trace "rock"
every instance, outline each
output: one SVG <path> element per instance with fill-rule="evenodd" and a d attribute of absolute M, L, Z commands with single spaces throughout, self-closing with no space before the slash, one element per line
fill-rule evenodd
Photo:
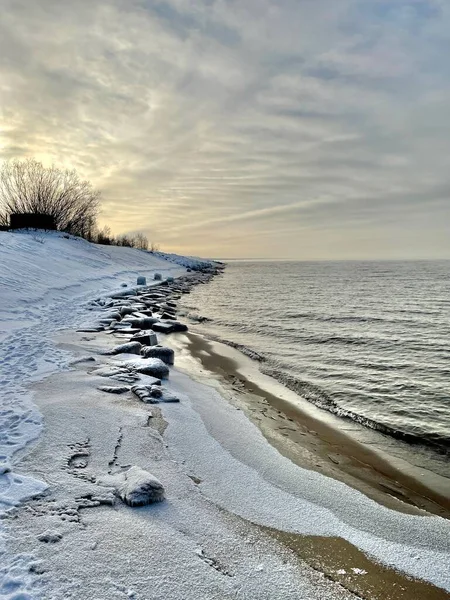
<path fill-rule="evenodd" d="M 154 403 L 153 397 L 151 393 L 151 389 L 153 386 L 140 385 L 136 385 L 131 388 L 131 390 L 139 399 L 141 401 L 145 403 Z"/>
<path fill-rule="evenodd" d="M 120 374 L 111 376 L 110 378 L 120 382 L 125 383 L 130 385 L 136 383 L 140 379 L 139 375 L 135 374 L 128 373 L 126 374 Z"/>
<path fill-rule="evenodd" d="M 161 316 L 161 319 L 170 320 L 176 320 L 176 317 L 172 314 L 168 312 L 163 312 Z"/>
<path fill-rule="evenodd" d="M 127 289 L 128 290 L 123 290 L 116 293 L 112 295 L 111 296 L 112 299 L 121 299 L 125 297 L 132 296 L 136 295 L 134 290 L 130 289 L 129 290 Z"/>
<path fill-rule="evenodd" d="M 166 305 L 171 308 L 176 309 L 177 305 L 175 302 L 170 301 L 166 301 Z"/>
<path fill-rule="evenodd" d="M 170 283 L 174 281 L 174 278 L 172 276 L 168 276 L 166 279 L 167 282 Z"/>
<path fill-rule="evenodd" d="M 152 328 L 154 331 L 168 334 L 173 332 L 174 330 L 174 326 L 173 328 L 172 322 L 170 323 L 157 322 L 152 325 Z"/>
<path fill-rule="evenodd" d="M 141 329 L 141 330 L 152 329 L 154 324 L 159 320 L 153 317 L 146 317 L 140 318 L 128 317 L 122 322 L 126 322 L 130 327 Z"/>
<path fill-rule="evenodd" d="M 154 346 L 143 347 L 141 350 L 141 355 L 146 358 L 158 358 L 168 365 L 174 365 L 174 351 L 170 348 L 156 345 Z"/>
<path fill-rule="evenodd" d="M 155 273 L 154 276 L 154 280 L 159 281 L 163 280 L 162 279 L 162 275 L 159 273 Z"/>
<path fill-rule="evenodd" d="M 139 316 L 140 318 L 144 317 L 151 317 L 153 316 L 153 312 L 151 309 L 147 308 L 143 309 L 142 308 L 139 312 Z"/>
<path fill-rule="evenodd" d="M 152 313 L 151 315 L 144 314 L 140 309 L 133 312 L 130 318 L 143 319 L 147 318 L 148 317 L 152 317 Z M 144 310 L 146 310 L 145 307 Z"/>
<path fill-rule="evenodd" d="M 134 342 L 130 342 L 116 346 L 116 347 L 109 351 L 103 354 L 110 355 L 114 355 L 123 353 L 140 355 L 142 346 L 139 342 L 135 341 Z"/>
<path fill-rule="evenodd" d="M 142 331 L 138 328 L 135 328 L 129 327 L 125 324 L 124 326 L 116 326 L 114 329 L 115 332 L 120 334 L 127 335 L 133 335 L 138 334 Z M 135 340 L 138 341 L 140 340 Z"/>
<path fill-rule="evenodd" d="M 134 312 L 131 306 L 122 306 L 120 309 L 120 314 L 123 316 L 131 314 Z"/>
<path fill-rule="evenodd" d="M 129 391 L 130 388 L 126 386 L 99 386 L 97 389 L 104 392 L 108 393 L 117 394 L 121 394 Z"/>
<path fill-rule="evenodd" d="M 121 473 L 121 480 L 116 489 L 118 495 L 123 502 L 132 507 L 141 506 L 163 501 L 165 496 L 165 491 L 161 482 L 148 472 L 136 466 L 132 466 L 128 471 Z"/>
<path fill-rule="evenodd" d="M 138 276 L 140 277 L 137 277 L 137 285 L 140 286 L 145 286 L 146 284 L 146 278 L 142 276 Z"/>
<path fill-rule="evenodd" d="M 161 379 L 147 375 L 143 374 L 139 374 L 140 385 L 144 385 L 148 387 L 157 386 L 161 387 Z"/>
<path fill-rule="evenodd" d="M 165 403 L 179 403 L 180 399 L 176 395 L 169 391 L 158 386 L 152 385 L 136 385 L 131 388 L 131 390 L 142 402 L 150 404 Z"/>
<path fill-rule="evenodd" d="M 127 283 L 121 283 L 121 287 L 127 287 Z"/>
<path fill-rule="evenodd" d="M 152 332 L 150 333 L 138 333 L 134 335 L 133 334 L 132 341 L 136 341 L 140 342 L 143 346 L 154 346 L 158 343 L 156 334 Z"/>
<path fill-rule="evenodd" d="M 149 390 L 150 394 L 153 398 L 161 398 L 163 394 L 162 388 L 161 387 L 156 385 L 151 385 Z"/>
<path fill-rule="evenodd" d="M 128 363 L 136 372 L 152 376 L 158 378 L 163 379 L 168 377 L 169 373 L 169 368 L 161 359 L 157 358 L 141 358 Z"/>
<path fill-rule="evenodd" d="M 113 311 L 115 312 L 108 313 L 108 314 L 103 316 L 101 320 L 101 322 L 104 320 L 114 321 L 112 320 L 120 321 L 122 317 L 120 311 Z"/>
<path fill-rule="evenodd" d="M 105 328 L 101 325 L 96 325 L 92 326 L 89 326 L 77 329 L 76 331 L 78 332 L 85 333 L 94 333 L 104 331 Z"/>

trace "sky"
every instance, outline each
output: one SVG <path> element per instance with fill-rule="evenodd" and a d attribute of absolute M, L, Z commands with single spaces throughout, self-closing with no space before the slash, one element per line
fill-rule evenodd
<path fill-rule="evenodd" d="M 142 232 L 163 250 L 210 257 L 285 258 L 305 260 L 362 259 L 450 258 L 450 1 L 437 0 L 0 0 L 0 159 L 34 157 L 48 164 L 73 167 L 102 191 L 101 224 L 109 224 L 115 234 Z"/>

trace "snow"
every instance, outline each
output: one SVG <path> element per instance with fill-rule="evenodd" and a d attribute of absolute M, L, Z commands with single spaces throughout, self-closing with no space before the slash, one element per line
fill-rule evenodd
<path fill-rule="evenodd" d="M 167 253 L 159 251 L 153 251 L 152 255 L 156 257 L 161 258 L 181 266 L 195 270 L 200 270 L 208 269 L 211 265 L 211 263 L 218 264 L 217 262 L 211 260 L 207 260 L 197 257 L 190 257 L 182 256 L 175 254 L 171 253 Z"/>
<path fill-rule="evenodd" d="M 159 271 L 165 277 L 185 274 L 185 268 L 148 253 L 134 249 L 95 245 L 81 239 L 50 232 L 39 234 L 39 239 L 32 233 L 20 232 L 14 233 L 0 232 L 0 284 L 1 294 L 0 317 L 0 384 L 2 391 L 0 402 L 0 464 L 14 465 L 14 456 L 21 452 L 29 442 L 39 436 L 42 428 L 41 418 L 25 386 L 67 366 L 69 356 L 55 348 L 52 337 L 58 331 L 79 326 L 90 317 L 88 302 L 93 296 L 116 292 L 133 293 L 131 289 L 119 290 L 122 283 L 133 286 L 139 274 L 153 280 L 153 273 Z M 25 478 L 20 480 L 10 473 L 0 475 L 0 506 L 13 506 L 28 496 L 43 491 L 43 482 Z"/>

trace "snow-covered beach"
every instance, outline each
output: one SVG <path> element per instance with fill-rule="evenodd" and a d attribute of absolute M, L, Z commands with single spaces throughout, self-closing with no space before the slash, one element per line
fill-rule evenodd
<path fill-rule="evenodd" d="M 0 281 L 2 286 L 1 334 L 1 368 L 2 466 L 0 501 L 7 517 L 3 520 L 4 555 L 0 596 L 8 599 L 45 598 L 352 598 L 358 590 L 364 598 L 406 598 L 415 596 L 386 595 L 386 583 L 372 584 L 379 575 L 377 563 L 396 577 L 394 585 L 418 591 L 415 597 L 446 598 L 450 589 L 448 562 L 450 522 L 435 516 L 403 514 L 380 505 L 343 483 L 295 465 L 269 444 L 256 426 L 221 393 L 216 381 L 207 382 L 187 376 L 188 369 L 202 369 L 187 360 L 171 369 L 163 388 L 180 399 L 180 403 L 144 404 L 132 392 L 114 395 L 97 389 L 109 381 L 97 373 L 99 367 L 121 367 L 135 356 L 103 354 L 127 339 L 119 333 L 94 332 L 92 325 L 116 309 L 105 299 L 130 289 L 141 275 L 151 284 L 156 271 L 165 279 L 181 277 L 192 264 L 188 259 L 172 262 L 162 254 L 157 256 L 131 249 L 95 246 L 82 240 L 51 235 L 1 233 Z M 325 579 L 261 527 L 299 536 L 342 538 L 369 556 L 371 566 L 346 563 L 345 552 Z M 148 470 L 162 482 L 166 490 L 166 501 L 148 507 L 130 508 L 118 500 L 106 478 L 133 465 Z M 409 581 L 395 570 L 424 582 Z"/>

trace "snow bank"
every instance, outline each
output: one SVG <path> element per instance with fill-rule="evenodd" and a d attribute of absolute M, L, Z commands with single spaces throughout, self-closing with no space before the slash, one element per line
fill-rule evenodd
<path fill-rule="evenodd" d="M 39 435 L 42 426 L 40 417 L 25 386 L 66 366 L 69 356 L 57 349 L 52 341 L 54 334 L 63 329 L 77 327 L 88 319 L 90 314 L 87 302 L 93 295 L 106 294 L 121 290 L 127 292 L 134 287 L 138 276 L 144 276 L 151 282 L 155 272 L 160 272 L 164 278 L 185 274 L 185 267 L 147 252 L 129 248 L 95 245 L 81 239 L 54 232 L 0 232 L 0 384 L 2 391 L 0 399 L 0 465 L 8 465 L 8 469 L 0 469 L 0 509 L 16 504 L 25 497 L 43 491 L 42 483 L 28 479 L 25 485 L 14 485 L 14 474 L 4 472 L 14 465 L 14 456 Z M 194 267 L 197 262 L 184 258 L 184 265 Z"/>
<path fill-rule="evenodd" d="M 157 257 L 187 268 L 189 268 L 195 271 L 204 271 L 218 266 L 220 264 L 216 261 L 203 259 L 196 257 L 186 257 L 171 253 L 167 253 L 158 251 L 155 251 L 151 253 L 154 257 Z"/>

